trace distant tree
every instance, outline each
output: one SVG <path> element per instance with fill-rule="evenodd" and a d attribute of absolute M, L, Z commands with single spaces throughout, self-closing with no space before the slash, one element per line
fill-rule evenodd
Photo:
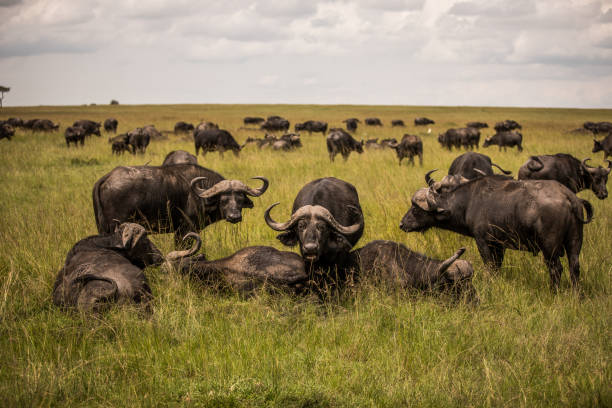
<path fill-rule="evenodd" d="M 2 104 L 4 96 L 4 93 L 7 92 L 7 94 L 10 90 L 10 88 L 8 87 L 0 86 L 0 107 L 1 109 L 3 105 Z"/>
<path fill-rule="evenodd" d="M 119 103 L 118 101 L 113 99 L 114 100 L 111 100 L 110 104 L 113 105 L 118 105 Z"/>

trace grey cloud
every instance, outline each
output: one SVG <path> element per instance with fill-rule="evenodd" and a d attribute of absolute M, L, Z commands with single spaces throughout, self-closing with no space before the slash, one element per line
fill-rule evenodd
<path fill-rule="evenodd" d="M 7 44 L 0 43 L 0 58 L 17 57 L 64 53 L 71 54 L 75 54 L 90 53 L 96 51 L 98 47 L 93 47 L 89 44 L 78 43 L 74 43 L 49 39 L 39 39 L 34 41 L 18 41 Z"/>
<path fill-rule="evenodd" d="M 19 4 L 23 2 L 23 0 L 0 0 L 0 7 L 10 7 Z"/>
<path fill-rule="evenodd" d="M 606 23 L 612 23 L 612 9 L 608 9 L 607 11 L 600 16 L 599 21 Z"/>
<path fill-rule="evenodd" d="M 426 0 L 362 0 L 358 3 L 367 8 L 385 11 L 405 11 L 422 10 Z"/>
<path fill-rule="evenodd" d="M 287 0 L 280 1 L 274 0 L 257 0 L 254 4 L 256 10 L 262 17 L 298 17 L 303 18 L 314 14 L 317 9 L 317 1 Z"/>
<path fill-rule="evenodd" d="M 536 12 L 536 7 L 534 1 L 530 0 L 499 1 L 465 1 L 456 3 L 449 9 L 449 14 L 460 16 L 475 16 L 498 17 L 502 18 L 517 17 L 532 14 Z"/>

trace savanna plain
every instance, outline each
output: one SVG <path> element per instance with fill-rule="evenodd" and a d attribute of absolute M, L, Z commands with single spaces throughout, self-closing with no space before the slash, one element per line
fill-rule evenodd
<path fill-rule="evenodd" d="M 598 200 L 590 190 L 578 194 L 594 206 L 595 219 L 584 227 L 579 290 L 570 287 L 566 259 L 560 292 L 551 292 L 549 275 L 540 255 L 508 250 L 500 273 L 491 274 L 483 265 L 473 239 L 439 229 L 407 234 L 398 229 L 403 214 L 409 209 L 412 193 L 425 186 L 424 173 L 437 167 L 436 178 L 441 178 L 459 152 L 443 150 L 436 140 L 439 132 L 476 120 L 490 123 L 512 118 L 522 124 L 524 152 L 498 150 L 497 145 L 478 150 L 515 175 L 530 155 L 568 152 L 581 159 L 592 156 L 591 165 L 602 164 L 603 153 L 592 153 L 592 134 L 568 132 L 586 121 L 612 120 L 611 110 L 448 107 L 263 105 L 101 105 L 95 106 L 2 108 L 0 117 L 47 118 L 62 124 L 57 134 L 34 134 L 19 129 L 12 141 L 0 140 L 0 406 L 28 406 L 267 406 L 290 407 L 416 406 L 437 407 L 495 406 L 612 406 L 612 296 L 612 199 Z M 58 310 L 51 302 L 52 284 L 72 244 L 96 231 L 90 192 L 96 180 L 118 165 L 160 165 L 168 151 L 179 149 L 195 152 L 191 137 L 169 134 L 166 140 L 153 140 L 144 155 L 112 155 L 107 136 L 87 138 L 84 147 L 66 147 L 62 131 L 76 120 L 118 118 L 120 133 L 151 123 L 161 130 L 171 130 L 179 119 L 196 124 L 202 119 L 217 123 L 242 143 L 249 137 L 264 137 L 261 131 L 242 129 L 242 117 L 280 115 L 295 123 L 310 119 L 328 121 L 331 127 L 341 127 L 345 118 L 380 117 L 383 128 L 359 126 L 356 139 L 400 137 L 405 133 L 420 134 L 424 144 L 424 166 L 398 165 L 394 150 L 367 151 L 330 163 L 323 136 L 302 132 L 303 148 L 290 152 L 260 150 L 250 144 L 239 155 L 211 153 L 198 158 L 200 165 L 259 187 L 250 177 L 266 176 L 271 185 L 237 225 L 219 221 L 200 232 L 208 259 L 225 257 L 246 246 L 266 245 L 284 249 L 263 219 L 264 210 L 275 201 L 281 203 L 273 212 L 277 220 L 289 219 L 293 199 L 304 183 L 329 175 L 348 181 L 357 188 L 365 218 L 365 230 L 357 248 L 374 239 L 394 240 L 434 258 L 446 259 L 462 246 L 468 247 L 463 257 L 474 264 L 474 283 L 481 301 L 476 305 L 444 296 L 392 290 L 368 282 L 318 298 L 259 292 L 249 298 L 207 287 L 193 278 L 155 267 L 145 270 L 155 296 L 150 315 L 137 306 L 116 307 L 99 315 Z M 150 236 L 163 253 L 173 250 L 172 234 Z M 429 128 L 411 125 L 417 115 L 432 118 L 436 123 Z M 390 127 L 391 119 L 404 119 L 407 128 Z M 495 131 L 483 128 L 481 141 Z"/>

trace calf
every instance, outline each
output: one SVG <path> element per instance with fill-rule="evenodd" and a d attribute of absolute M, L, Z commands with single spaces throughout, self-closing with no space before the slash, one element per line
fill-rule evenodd
<path fill-rule="evenodd" d="M 606 137 L 600 141 L 593 139 L 594 141 L 594 146 L 592 150 L 593 154 L 600 151 L 604 151 L 604 155 L 603 159 L 606 160 L 608 156 L 612 156 L 612 132 L 610 133 L 609 133 L 607 137 Z"/>
<path fill-rule="evenodd" d="M 363 139 L 361 142 L 357 142 L 353 137 L 342 129 L 338 128 L 333 128 L 327 136 L 326 141 L 328 153 L 329 153 L 330 161 L 334 161 L 336 155 L 340 153 L 345 161 L 347 160 L 351 152 L 355 151 L 360 154 L 363 153 Z"/>
<path fill-rule="evenodd" d="M 518 151 L 522 153 L 522 134 L 517 131 L 502 131 L 485 140 L 483 144 L 485 148 L 491 145 L 498 145 L 501 152 L 502 146 L 505 152 L 507 147 L 512 147 L 517 146 Z"/>

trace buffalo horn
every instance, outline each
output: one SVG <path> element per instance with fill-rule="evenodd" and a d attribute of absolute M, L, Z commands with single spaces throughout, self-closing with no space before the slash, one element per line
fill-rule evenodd
<path fill-rule="evenodd" d="M 530 171 L 535 172 L 541 170 L 544 166 L 542 162 L 538 156 L 531 156 L 529 162 L 527 166 Z"/>
<path fill-rule="evenodd" d="M 608 162 L 608 166 L 607 173 L 609 174 L 612 169 L 612 161 L 611 161 L 607 159 L 604 161 Z"/>
<path fill-rule="evenodd" d="M 263 184 L 259 189 L 254 189 L 249 187 L 240 181 L 238 180 L 223 180 L 217 183 L 210 188 L 205 190 L 199 189 L 197 195 L 202 198 L 207 199 L 211 198 L 219 194 L 231 191 L 241 192 L 256 197 L 262 195 L 267 189 L 269 183 L 267 179 L 263 177 L 254 177 L 254 179 L 262 180 Z M 205 178 L 198 177 L 192 180 L 192 187 L 194 181 Z"/>
<path fill-rule="evenodd" d="M 433 196 L 432 192 L 432 188 L 428 188 L 426 194 L 426 199 L 429 209 L 429 211 L 432 211 L 436 209 L 437 207 L 437 205 Z"/>
<path fill-rule="evenodd" d="M 245 193 L 254 197 L 258 197 L 262 195 L 267 189 L 269 185 L 269 181 L 264 177 L 258 176 L 250 178 L 253 179 L 257 179 L 262 181 L 263 185 L 258 189 L 254 189 L 249 187 L 245 185 L 244 191 Z"/>
<path fill-rule="evenodd" d="M 279 223 L 275 221 L 271 218 L 270 213 L 271 209 L 281 203 L 277 202 L 267 208 L 264 214 L 264 218 L 266 222 L 269 227 L 276 231 L 284 231 L 288 229 L 292 224 L 294 220 L 294 216 L 292 215 L 291 219 L 284 223 Z"/>
<path fill-rule="evenodd" d="M 324 220 L 333 228 L 340 233 L 345 235 L 354 234 L 361 226 L 361 222 L 350 226 L 344 226 L 340 225 L 330 212 L 324 207 L 317 205 L 306 205 L 301 207 L 293 213 L 289 221 L 282 223 L 275 222 L 270 215 L 270 210 L 280 203 L 276 203 L 272 205 L 265 211 L 264 218 L 269 227 L 277 231 L 285 231 L 290 228 L 299 220 L 305 217 L 314 215 L 316 217 Z"/>
<path fill-rule="evenodd" d="M 463 247 L 461 248 L 455 252 L 455 254 L 446 260 L 439 266 L 438 270 L 438 274 L 443 274 L 449 266 L 453 264 L 465 251 L 466 249 L 467 248 Z"/>
<path fill-rule="evenodd" d="M 388 146 L 392 148 L 397 148 L 399 145 L 399 143 L 395 141 L 396 142 L 391 141 L 387 143 L 387 147 Z"/>
<path fill-rule="evenodd" d="M 474 167 L 473 171 L 479 174 L 483 177 L 486 177 L 487 175 L 486 173 L 479 169 L 475 168 Z"/>
<path fill-rule="evenodd" d="M 192 190 L 196 195 L 201 196 L 201 194 L 203 194 L 208 190 L 200 188 L 196 184 L 200 181 L 205 181 L 208 179 L 205 177 L 197 177 L 193 179 L 192 179 L 190 183 L 190 186 Z"/>
<path fill-rule="evenodd" d="M 436 181 L 432 179 L 430 175 L 434 172 L 438 170 L 439 169 L 433 169 L 435 170 L 430 170 L 430 171 L 426 173 L 425 178 L 425 182 L 426 180 L 427 185 L 431 187 L 435 182 Z"/>
<path fill-rule="evenodd" d="M 586 162 L 591 159 L 589 158 L 585 158 L 587 159 L 582 160 L 581 164 L 586 167 L 588 168 L 589 167 L 591 166 L 587 166 Z"/>
<path fill-rule="evenodd" d="M 194 241 L 194 245 L 190 248 L 186 250 L 172 251 L 166 255 L 166 260 L 171 261 L 191 256 L 199 251 L 202 243 L 200 236 L 194 232 L 190 232 L 182 238 L 183 243 L 184 242 L 191 237 Z"/>

